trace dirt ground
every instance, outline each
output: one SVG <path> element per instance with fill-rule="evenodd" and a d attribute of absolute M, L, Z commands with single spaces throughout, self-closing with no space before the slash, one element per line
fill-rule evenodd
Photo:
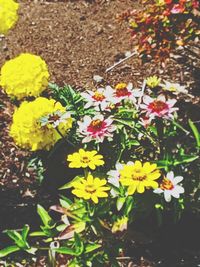
<path fill-rule="evenodd" d="M 95 84 L 92 76 L 97 75 L 102 76 L 109 84 L 114 85 L 119 81 L 132 82 L 136 87 L 142 82 L 143 78 L 152 75 L 157 74 L 172 81 L 184 82 L 188 86 L 193 82 L 189 69 L 180 65 L 176 65 L 170 62 L 166 68 L 162 69 L 156 64 L 142 64 L 137 57 L 133 57 L 122 64 L 109 73 L 105 73 L 106 69 L 125 56 L 126 51 L 133 51 L 134 40 L 131 40 L 129 33 L 125 24 L 120 24 L 116 19 L 116 15 L 121 13 L 129 8 L 136 9 L 139 7 L 139 1 L 135 0 L 98 0 L 94 1 L 74 0 L 20 0 L 19 20 L 16 26 L 3 41 L 3 46 L 0 51 L 0 66 L 7 60 L 14 57 L 23 52 L 27 52 L 39 55 L 47 62 L 51 76 L 51 82 L 55 82 L 62 86 L 65 83 L 81 89 L 94 88 Z M 30 154 L 17 148 L 9 137 L 9 126 L 11 119 L 13 108 L 8 99 L 2 91 L 0 91 L 0 192 L 5 193 L 9 190 L 15 194 L 17 191 L 21 196 L 28 197 L 33 197 L 33 188 L 36 183 L 35 171 L 27 169 L 27 158 Z M 199 103 L 198 93 L 192 101 Z M 142 262 L 140 266 L 150 266 L 149 263 Z"/>

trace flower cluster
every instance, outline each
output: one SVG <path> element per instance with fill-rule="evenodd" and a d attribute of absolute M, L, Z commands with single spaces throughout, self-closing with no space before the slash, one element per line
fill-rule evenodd
<path fill-rule="evenodd" d="M 7 34 L 7 33 L 15 24 L 18 19 L 18 15 L 17 13 L 19 6 L 19 4 L 14 0 L 0 0 L 0 34 Z"/>
<path fill-rule="evenodd" d="M 24 101 L 20 106 L 14 113 L 13 118 L 13 122 L 11 126 L 10 134 L 13 138 L 16 144 L 23 148 L 25 148 L 34 151 L 38 150 L 43 149 L 49 150 L 58 140 L 63 137 L 58 133 L 61 132 L 64 136 L 67 132 L 72 126 L 72 119 L 70 116 L 66 118 L 66 122 L 61 122 L 58 126 L 59 132 L 50 124 L 42 126 L 41 123 L 41 118 L 48 115 L 58 111 L 62 112 L 66 111 L 64 107 L 59 103 L 52 99 L 50 100 L 46 98 L 40 97 L 35 100 L 31 102 Z"/>
<path fill-rule="evenodd" d="M 41 57 L 27 53 L 25 53 L 20 55 L 15 58 L 8 61 L 4 64 L 1 70 L 0 77 L 0 85 L 5 91 L 9 96 L 15 97 L 20 100 L 25 97 L 29 97 L 31 96 L 36 97 L 40 95 L 46 88 L 48 84 L 49 75 L 48 68 L 44 60 L 41 59 Z"/>
<path fill-rule="evenodd" d="M 40 97 L 31 102 L 23 102 L 13 115 L 13 123 L 9 132 L 18 146 L 34 151 L 41 149 L 50 150 L 58 140 L 63 139 L 57 145 L 66 145 L 66 151 L 74 151 L 70 154 L 66 153 L 66 164 L 76 175 L 59 189 L 62 190 L 69 190 L 68 194 L 61 196 L 60 203 L 50 207 L 50 210 L 61 214 L 61 218 L 54 220 L 43 207 L 38 206 L 38 213 L 44 225 L 33 236 L 43 236 L 46 243 L 50 240 L 57 240 L 59 247 L 55 248 L 57 253 L 71 253 L 68 262 L 81 267 L 82 255 L 78 257 L 74 256 L 82 250 L 91 266 L 99 255 L 106 255 L 106 262 L 108 262 L 106 248 L 102 247 L 105 236 L 105 229 L 109 238 L 116 240 L 119 234 L 128 230 L 132 221 L 154 209 L 161 218 L 165 209 L 174 212 L 178 217 L 184 208 L 184 185 L 188 181 L 181 176 L 185 165 L 197 159 L 197 155 L 186 155 L 183 142 L 180 152 L 173 139 L 178 133 L 177 127 L 186 133 L 185 129 L 175 121 L 178 117 L 176 101 L 172 96 L 182 93 L 186 94 L 184 86 L 166 81 L 162 81 L 156 75 L 143 80 L 142 89 L 134 89 L 131 83 L 119 83 L 113 88 L 109 86 L 92 91 L 81 93 L 74 90 L 68 85 L 62 88 L 50 84 L 54 100 Z M 117 256 L 120 247 L 111 246 Z M 99 249 L 98 253 L 90 255 L 91 249 Z M 25 243 L 23 249 L 29 253 L 30 249 Z M 197 136 L 196 128 L 192 124 L 193 130 Z M 52 149 L 51 153 L 57 153 L 57 149 Z"/>
<path fill-rule="evenodd" d="M 29 235 L 29 226 L 25 225 L 21 231 L 7 230 L 8 236 L 12 238 L 15 244 L 0 251 L 0 258 L 20 250 L 33 254 L 39 249 L 40 244 L 45 243 L 45 247 L 49 252 L 52 264 L 56 266 L 55 253 L 67 254 L 67 266 L 86 266 L 107 265 L 118 262 L 113 259 L 121 253 L 125 256 L 124 242 L 119 241 L 119 232 L 127 231 L 131 222 L 150 210 L 156 208 L 160 218 L 165 207 L 169 210 L 174 208 L 176 217 L 180 215 L 184 207 L 182 195 L 185 191 L 183 186 L 184 180 L 182 175 L 175 176 L 186 170 L 184 163 L 188 165 L 199 157 L 200 135 L 197 128 L 193 122 L 189 120 L 189 124 L 196 139 L 197 149 L 189 149 L 185 145 L 186 138 L 192 138 L 188 135 L 177 142 L 178 130 L 188 133 L 176 120 L 178 116 L 178 109 L 175 105 L 177 101 L 172 95 L 189 94 L 184 86 L 166 81 L 162 83 L 160 78 L 154 75 L 149 77 L 143 81 L 142 89 L 133 88 L 133 84 L 122 82 L 113 87 L 109 86 L 101 87 L 93 91 L 77 92 L 72 87 L 67 85 L 62 88 L 56 85 L 49 84 L 53 99 L 39 97 L 48 84 L 49 75 L 47 65 L 40 57 L 29 54 L 23 54 L 5 63 L 1 70 L 0 85 L 8 95 L 19 100 L 24 98 L 37 97 L 33 102 L 24 101 L 14 112 L 10 135 L 19 147 L 33 151 L 42 150 L 50 150 L 57 142 L 74 152 L 65 156 L 68 167 L 74 169 L 75 177 L 59 189 L 71 189 L 68 197 L 61 195 L 60 203 L 49 208 L 61 214 L 61 218 L 55 220 L 42 206 L 38 205 L 37 210 L 42 222 L 39 232 L 30 233 L 32 237 L 44 237 L 44 242 L 37 242 L 37 246 L 32 246 L 27 239 Z M 146 54 L 163 59 L 169 55 L 171 49 L 178 45 L 182 45 L 196 36 L 196 21 L 190 17 L 199 7 L 197 0 L 143 0 L 147 5 L 147 10 L 136 13 L 131 11 L 127 16 L 135 16 L 130 22 L 133 36 L 140 33 L 138 50 L 142 54 Z M 18 5 L 12 0 L 0 0 L 0 32 L 6 33 L 9 28 L 15 23 Z M 51 154 L 58 153 L 58 149 L 52 149 Z M 100 77 L 96 76 L 96 82 L 100 83 Z M 180 18 L 179 14 L 186 15 Z"/>
<path fill-rule="evenodd" d="M 117 106 L 121 104 L 123 100 L 126 101 L 130 101 L 134 103 L 136 103 L 136 97 L 140 97 L 141 95 L 141 90 L 133 88 L 133 84 L 131 83 L 118 83 L 115 87 L 115 88 L 110 87 L 112 86 L 107 86 L 104 88 L 100 88 L 96 89 L 98 90 L 85 92 L 81 94 L 83 97 L 87 102 L 85 106 L 85 108 L 94 107 L 95 110 L 100 111 L 110 111 Z"/>
<path fill-rule="evenodd" d="M 199 9 L 200 5 L 198 0 L 152 0 L 143 0 L 142 3 L 145 4 L 145 10 L 135 10 L 124 14 L 120 17 L 129 21 L 129 25 L 131 32 L 131 34 L 134 39 L 137 34 L 138 38 L 138 42 L 137 49 L 140 55 L 144 58 L 149 56 L 157 60 L 164 60 L 169 57 L 171 52 L 177 47 L 184 46 L 191 40 L 195 40 L 199 34 L 199 26 L 198 19 Z"/>

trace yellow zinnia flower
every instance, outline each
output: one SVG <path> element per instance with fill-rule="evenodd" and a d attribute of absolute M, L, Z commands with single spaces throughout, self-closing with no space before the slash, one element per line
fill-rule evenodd
<path fill-rule="evenodd" d="M 157 164 L 151 164 L 147 162 L 143 164 L 139 161 L 135 161 L 135 163 L 131 163 L 124 165 L 122 170 L 120 170 L 120 181 L 123 186 L 128 186 L 128 195 L 132 195 L 136 190 L 138 193 L 142 193 L 145 191 L 145 187 L 149 187 L 156 188 L 158 187 L 158 183 L 155 180 L 159 178 L 161 174 L 157 168 Z"/>
<path fill-rule="evenodd" d="M 108 193 L 104 191 L 106 191 L 110 190 L 110 188 L 104 185 L 108 184 L 107 183 L 106 179 L 102 179 L 95 177 L 94 177 L 90 174 L 86 177 L 88 178 L 80 178 L 80 180 L 74 182 L 72 185 L 74 188 L 72 191 L 73 194 L 80 198 L 87 200 L 91 199 L 94 203 L 98 203 L 98 198 L 104 198 L 108 197 Z"/>
<path fill-rule="evenodd" d="M 18 19 L 18 15 L 17 13 L 19 6 L 20 5 L 13 0 L 0 0 L 0 34 L 7 34 L 7 33 L 15 24 Z"/>
<path fill-rule="evenodd" d="M 150 88 L 154 88 L 160 85 L 161 79 L 159 78 L 155 75 L 153 76 L 149 76 L 146 80 L 147 87 L 148 85 Z"/>
<path fill-rule="evenodd" d="M 86 151 L 83 149 L 79 149 L 79 151 L 67 156 L 67 161 L 70 161 L 69 166 L 71 168 L 84 168 L 88 167 L 93 170 L 97 167 L 96 166 L 104 165 L 103 156 L 96 153 L 98 152 L 94 150 L 92 151 Z"/>
<path fill-rule="evenodd" d="M 11 126 L 10 134 L 13 139 L 18 146 L 34 151 L 38 150 L 43 149 L 49 150 L 58 140 L 62 138 L 53 126 L 49 124 L 42 126 L 41 122 L 41 118 L 48 115 L 53 113 L 56 111 L 66 112 L 65 108 L 58 102 L 52 99 L 48 99 L 43 97 L 40 97 L 35 100 L 31 102 L 23 101 L 19 108 L 15 110 L 13 117 L 13 122 Z M 64 135 L 66 134 L 68 130 L 72 127 L 72 119 L 69 115 L 65 122 L 61 122 L 58 126 L 59 131 Z"/>
<path fill-rule="evenodd" d="M 21 99 L 29 96 L 38 97 L 46 88 L 48 84 L 49 75 L 48 68 L 45 62 L 41 57 L 27 53 L 24 53 L 15 58 L 8 61 L 4 64 L 1 70 L 0 77 L 0 85 L 5 91 L 9 96 L 13 96 L 20 100 Z"/>

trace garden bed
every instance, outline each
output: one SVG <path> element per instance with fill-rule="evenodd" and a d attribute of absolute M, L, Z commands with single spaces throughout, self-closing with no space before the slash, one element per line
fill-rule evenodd
<path fill-rule="evenodd" d="M 3 51 L 0 55 L 0 66 L 7 60 L 16 56 L 22 52 L 28 52 L 42 56 L 48 64 L 51 75 L 51 81 L 60 85 L 69 84 L 74 88 L 83 91 L 87 89 L 92 89 L 97 85 L 93 75 L 99 75 L 104 78 L 105 84 L 109 83 L 113 86 L 119 82 L 132 82 L 136 87 L 141 86 L 144 78 L 155 73 L 161 78 L 180 82 L 191 88 L 189 97 L 180 98 L 179 107 L 183 114 L 181 119 L 183 123 L 186 115 L 194 121 L 198 121 L 200 112 L 200 95 L 198 89 L 199 81 L 198 77 L 199 69 L 187 66 L 191 61 L 186 58 L 179 64 L 171 60 L 166 63 L 166 67 L 161 68 L 159 64 L 151 63 L 142 64 L 136 56 L 131 58 L 111 71 L 106 73 L 106 69 L 124 57 L 127 51 L 133 51 L 133 44 L 130 40 L 126 25 L 116 21 L 116 14 L 123 12 L 129 7 L 136 9 L 140 6 L 136 1 L 127 0 L 123 1 L 118 0 L 86 1 L 41 1 L 19 1 L 21 6 L 19 14 L 20 19 L 14 30 L 9 33 L 3 41 Z M 30 160 L 34 158 L 34 154 L 19 149 L 8 135 L 9 128 L 12 118 L 13 107 L 5 94 L 0 92 L 1 103 L 0 126 L 1 130 L 0 175 L 0 230 L 17 228 L 26 223 L 35 228 L 39 225 L 39 221 L 36 217 L 36 204 L 41 204 L 48 207 L 58 201 L 57 188 L 69 181 L 70 176 L 75 176 L 72 171 L 66 168 L 66 152 L 71 153 L 72 148 L 61 149 L 56 158 L 43 153 L 41 157 L 44 165 L 44 179 L 40 185 L 40 175 L 34 168 L 34 164 L 30 164 Z M 199 255 L 200 257 L 197 235 L 200 219 L 197 212 L 192 211 L 184 214 L 180 222 L 175 226 L 169 221 L 170 215 L 161 229 L 154 226 L 154 221 L 149 217 L 148 222 L 140 221 L 132 225 L 127 246 L 127 255 L 121 258 L 125 266 L 195 267 L 200 265 Z M 3 242 L 2 247 L 8 243 L 4 235 L 0 235 Z M 31 266 L 42 266 L 40 262 Z M 25 264 L 21 266 L 29 266 Z"/>

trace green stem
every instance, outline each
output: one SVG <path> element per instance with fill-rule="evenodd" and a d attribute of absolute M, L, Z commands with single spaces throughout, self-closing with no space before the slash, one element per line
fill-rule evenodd
<path fill-rule="evenodd" d="M 74 147 L 76 146 L 64 136 L 58 128 L 57 126 L 56 128 L 55 128 L 58 133 L 66 143 Z"/>
<path fill-rule="evenodd" d="M 87 177 L 89 172 L 87 168 L 84 169 L 84 175 L 86 179 Z"/>
<path fill-rule="evenodd" d="M 156 121 L 156 126 L 158 134 L 159 143 L 160 151 L 160 158 L 163 158 L 164 150 L 164 127 L 163 120 L 158 118 Z"/>

